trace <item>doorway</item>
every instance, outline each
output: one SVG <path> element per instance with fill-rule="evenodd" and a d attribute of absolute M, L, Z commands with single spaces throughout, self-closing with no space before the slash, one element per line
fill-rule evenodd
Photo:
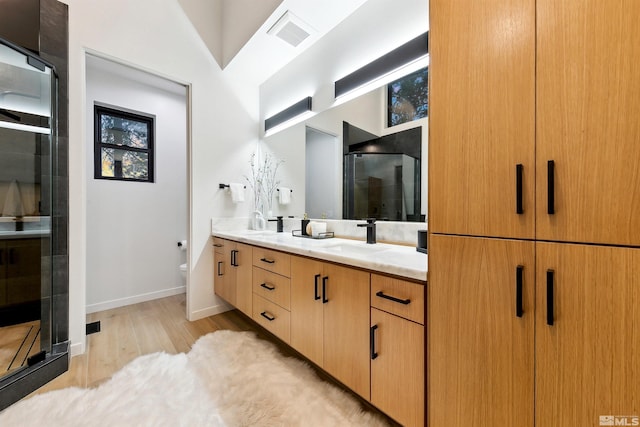
<path fill-rule="evenodd" d="M 338 136 L 307 126 L 305 144 L 305 168 L 306 173 L 305 192 L 305 210 L 309 218 L 341 219 L 341 165 L 340 146 Z"/>
<path fill-rule="evenodd" d="M 87 314 L 174 295 L 186 292 L 186 275 L 180 271 L 180 266 L 188 263 L 186 247 L 181 243 L 187 240 L 189 211 L 188 196 L 188 125 L 187 86 L 95 55 L 86 54 L 86 142 L 87 186 L 86 206 L 87 228 L 87 273 L 86 306 Z M 149 137 L 143 145 L 152 146 L 154 164 L 144 166 L 154 168 L 153 179 L 145 181 L 134 179 L 103 179 L 93 168 L 97 150 L 104 150 L 105 141 L 96 142 L 98 128 L 105 135 L 122 133 L 121 127 L 128 129 L 126 121 L 118 121 L 119 125 L 105 124 L 96 119 L 95 111 L 106 108 L 110 111 L 121 111 L 123 117 L 149 116 L 154 137 L 152 144 Z M 114 151 L 126 151 L 131 148 L 126 144 L 114 145 Z"/>

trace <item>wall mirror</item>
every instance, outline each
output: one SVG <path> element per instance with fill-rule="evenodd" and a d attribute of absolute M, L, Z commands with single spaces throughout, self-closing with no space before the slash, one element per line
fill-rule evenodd
<path fill-rule="evenodd" d="M 390 127 L 387 126 L 387 90 L 386 85 L 349 101 L 321 112 L 303 122 L 264 139 L 265 145 L 276 157 L 284 159 L 282 183 L 295 189 L 294 199 L 300 204 L 280 211 L 281 214 L 301 216 L 305 212 L 311 218 L 340 219 L 359 219 L 370 217 L 392 221 L 424 221 L 427 208 L 427 156 L 428 117 Z"/>
<path fill-rule="evenodd" d="M 307 213 L 310 218 L 341 219 L 359 219 L 370 217 L 392 221 L 425 221 L 427 209 L 427 170 L 428 116 L 405 122 L 401 117 L 412 102 L 400 102 L 394 118 L 395 123 L 390 126 L 389 102 L 393 101 L 394 93 L 389 93 L 387 82 L 381 82 L 364 93 L 346 102 L 333 102 L 333 84 L 329 89 L 327 82 L 333 82 L 332 67 L 318 66 L 324 74 L 305 79 L 305 65 L 323 62 L 317 56 L 333 49 L 340 50 L 341 37 L 353 37 L 351 31 L 340 32 L 338 38 L 333 31 L 322 38 L 330 41 L 295 66 L 287 69 L 269 83 L 264 91 L 267 99 L 277 103 L 277 89 L 299 92 L 295 83 L 300 79 L 300 86 L 316 85 L 313 100 L 313 116 L 284 130 L 264 137 L 261 147 L 284 161 L 281 178 L 282 185 L 294 189 L 291 205 L 276 207 L 274 214 L 300 216 Z M 367 15 L 367 22 L 384 23 L 389 31 L 408 35 L 395 39 L 404 40 L 382 52 L 389 52 L 415 36 L 416 30 L 427 31 L 429 26 L 424 3 L 411 0 L 403 0 L 397 4 L 399 13 L 404 17 L 401 21 L 388 22 L 388 6 L 381 5 L 376 12 L 386 17 Z M 428 66 L 423 71 L 424 95 L 425 100 Z M 406 136 L 406 149 L 396 142 Z M 414 67 L 406 71 L 407 76 L 417 73 Z M 405 29 L 405 25 L 411 26 L 410 30 Z"/>

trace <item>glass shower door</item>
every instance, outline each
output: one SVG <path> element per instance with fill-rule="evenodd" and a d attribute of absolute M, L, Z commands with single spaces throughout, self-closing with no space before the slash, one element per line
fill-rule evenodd
<path fill-rule="evenodd" d="M 33 56 L 25 54 L 8 43 L 1 43 L 0 48 L 0 377 L 18 371 L 43 359 L 51 350 L 51 216 L 52 196 L 51 163 L 52 143 L 56 133 L 55 110 L 56 77 L 54 71 L 46 64 Z"/>

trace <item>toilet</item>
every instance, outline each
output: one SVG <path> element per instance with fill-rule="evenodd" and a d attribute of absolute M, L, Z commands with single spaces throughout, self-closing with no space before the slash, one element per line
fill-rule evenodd
<path fill-rule="evenodd" d="M 179 268 L 181 280 L 181 284 L 182 286 L 186 286 L 187 270 L 187 266 L 186 262 L 178 266 L 180 267 Z M 186 253 L 187 247 L 187 240 L 183 240 L 177 243 L 180 251 Z"/>
<path fill-rule="evenodd" d="M 186 277 L 187 265 L 186 263 L 179 265 L 179 268 L 181 276 L 181 285 L 186 286 Z"/>

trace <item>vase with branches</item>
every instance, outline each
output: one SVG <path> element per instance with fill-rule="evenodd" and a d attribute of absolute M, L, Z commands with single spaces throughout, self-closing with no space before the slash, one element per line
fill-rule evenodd
<path fill-rule="evenodd" d="M 280 181 L 277 177 L 277 173 L 280 166 L 284 161 L 275 157 L 267 152 L 261 162 L 256 159 L 256 153 L 253 153 L 250 158 L 251 171 L 250 176 L 244 176 L 253 192 L 254 205 L 255 211 L 263 212 L 266 203 L 266 207 L 269 213 L 272 211 L 272 207 L 274 194 Z"/>

